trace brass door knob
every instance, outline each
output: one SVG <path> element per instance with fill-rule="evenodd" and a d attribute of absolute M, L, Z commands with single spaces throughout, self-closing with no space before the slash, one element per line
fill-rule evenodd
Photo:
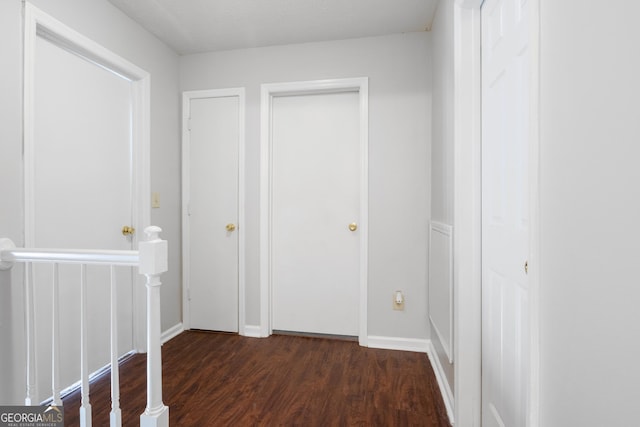
<path fill-rule="evenodd" d="M 122 230 L 122 234 L 125 236 L 129 236 L 134 234 L 135 233 L 135 229 L 133 227 L 127 226 L 123 226 Z"/>
<path fill-rule="evenodd" d="M 357 230 L 358 226 L 355 222 L 350 224 L 349 223 L 348 229 L 349 227 L 349 230 L 353 232 Z"/>
<path fill-rule="evenodd" d="M 233 232 L 236 228 L 235 224 L 231 223 L 230 223 L 226 225 L 226 230 L 229 232 Z"/>

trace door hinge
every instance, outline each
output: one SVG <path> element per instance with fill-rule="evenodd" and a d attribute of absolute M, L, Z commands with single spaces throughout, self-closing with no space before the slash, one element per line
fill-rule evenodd
<path fill-rule="evenodd" d="M 191 300 L 190 289 L 191 288 L 187 288 L 187 300 L 189 301 Z"/>
<path fill-rule="evenodd" d="M 187 121 L 187 127 L 190 132 L 191 130 L 191 118 L 188 118 Z"/>

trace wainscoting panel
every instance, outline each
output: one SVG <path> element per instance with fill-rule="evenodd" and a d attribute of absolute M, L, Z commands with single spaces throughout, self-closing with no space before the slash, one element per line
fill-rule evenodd
<path fill-rule="evenodd" d="M 453 363 L 453 255 L 453 233 L 452 226 L 434 221 L 432 221 L 430 227 L 429 274 L 429 301 L 428 306 L 430 323 L 437 334 L 440 342 L 445 351 L 450 363 Z"/>

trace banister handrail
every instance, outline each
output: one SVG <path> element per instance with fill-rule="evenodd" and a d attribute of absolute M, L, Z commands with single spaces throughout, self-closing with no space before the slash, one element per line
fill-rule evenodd
<path fill-rule="evenodd" d="M 111 325 L 112 365 L 112 385 L 118 384 L 117 361 L 116 353 L 117 339 L 114 320 L 115 306 L 114 266 L 129 266 L 138 267 L 138 273 L 146 277 L 147 301 L 147 407 L 140 417 L 140 426 L 145 427 L 168 427 L 168 407 L 164 405 L 162 398 L 162 388 L 160 328 L 160 275 L 168 269 L 168 246 L 166 241 L 160 239 L 159 234 L 162 230 L 154 225 L 144 229 L 148 240 L 139 242 L 139 250 L 57 249 L 17 248 L 10 239 L 0 237 L 0 270 L 11 269 L 16 262 L 33 263 L 54 263 L 54 330 L 57 328 L 57 264 L 80 264 L 82 273 L 81 284 L 82 295 L 81 323 L 86 322 L 86 314 L 85 273 L 87 265 L 111 265 L 112 315 Z M 34 342 L 33 320 L 33 286 L 27 278 L 26 296 L 27 308 L 27 396 L 24 403 L 32 404 L 32 374 L 35 370 L 33 355 Z M 82 355 L 82 386 L 81 425 L 91 427 L 91 406 L 88 400 L 88 373 L 86 369 L 86 328 L 80 324 L 84 343 L 81 343 Z M 116 402 L 112 408 L 110 424 L 117 427 L 121 426 L 120 411 L 117 401 L 119 397 L 119 390 L 112 389 L 112 397 Z M 54 367 L 53 378 L 53 394 L 54 404 L 60 404 L 56 371 Z M 52 360 L 55 368 L 57 361 L 56 348 L 54 347 Z M 54 332 L 52 341 L 55 347 L 58 333 Z"/>
<path fill-rule="evenodd" d="M 44 249 L 36 248 L 32 249 L 18 248 L 8 249 L 0 250 L 0 261 L 8 263 L 21 262 L 39 262 L 69 264 L 85 264 L 135 266 L 139 265 L 139 251 L 129 250 L 99 250 L 77 249 Z"/>

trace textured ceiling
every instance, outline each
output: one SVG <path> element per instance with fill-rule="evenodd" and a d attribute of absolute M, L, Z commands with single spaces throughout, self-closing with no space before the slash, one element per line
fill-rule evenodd
<path fill-rule="evenodd" d="M 180 54 L 299 43 L 364 37 L 425 30 L 429 28 L 438 0 L 108 0 Z"/>

